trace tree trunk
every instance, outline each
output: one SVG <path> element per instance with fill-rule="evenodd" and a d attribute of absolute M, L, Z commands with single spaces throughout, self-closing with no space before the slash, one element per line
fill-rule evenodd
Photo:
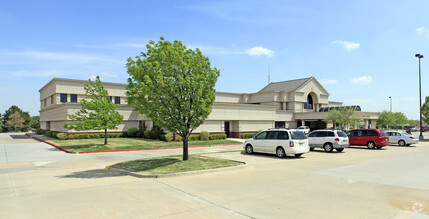
<path fill-rule="evenodd" d="M 185 135 L 181 138 L 183 138 L 183 159 L 184 161 L 188 160 L 188 138 L 189 136 L 187 135 Z"/>
<path fill-rule="evenodd" d="M 107 145 L 107 127 L 105 130 L 105 138 L 104 145 Z"/>

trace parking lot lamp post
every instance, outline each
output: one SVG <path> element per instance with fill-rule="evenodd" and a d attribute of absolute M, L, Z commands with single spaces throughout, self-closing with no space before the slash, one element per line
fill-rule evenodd
<path fill-rule="evenodd" d="M 422 121 L 421 104 L 422 106 L 421 101 L 421 70 L 420 59 L 424 57 L 424 56 L 420 54 L 416 54 L 415 57 L 417 57 L 419 60 L 419 97 L 420 101 L 419 105 L 420 119 L 420 131 L 419 140 L 421 141 L 423 140 L 422 129 L 423 128 L 422 125 Z"/>

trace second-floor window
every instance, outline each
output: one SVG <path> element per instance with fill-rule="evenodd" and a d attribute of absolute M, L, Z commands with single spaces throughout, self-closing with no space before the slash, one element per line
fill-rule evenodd
<path fill-rule="evenodd" d="M 51 99 L 51 104 L 55 103 L 54 102 L 54 95 L 52 95 L 50 99 Z"/>
<path fill-rule="evenodd" d="M 67 102 L 67 94 L 60 94 L 60 102 L 63 103 Z"/>
<path fill-rule="evenodd" d="M 77 103 L 77 94 L 70 94 L 70 102 Z"/>
<path fill-rule="evenodd" d="M 114 102 L 116 104 L 121 104 L 120 101 L 120 97 L 115 97 Z"/>
<path fill-rule="evenodd" d="M 304 103 L 304 109 L 313 109 L 313 99 L 311 95 L 309 94 L 307 97 L 307 103 Z"/>

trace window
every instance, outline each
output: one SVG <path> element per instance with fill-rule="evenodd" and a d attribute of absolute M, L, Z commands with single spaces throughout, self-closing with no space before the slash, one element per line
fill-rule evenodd
<path fill-rule="evenodd" d="M 344 132 L 340 131 L 336 133 L 338 134 L 337 135 L 340 137 L 347 137 L 347 136 Z"/>
<path fill-rule="evenodd" d="M 77 103 L 77 94 L 71 94 L 70 97 L 70 102 Z"/>
<path fill-rule="evenodd" d="M 114 102 L 115 100 L 115 104 L 121 104 L 120 101 L 120 97 L 115 97 Z"/>
<path fill-rule="evenodd" d="M 67 102 L 67 94 L 60 94 L 60 102 L 63 103 Z"/>
<path fill-rule="evenodd" d="M 267 132 L 267 136 L 266 139 L 277 139 L 278 132 L 274 131 L 269 131 L 271 132 Z"/>
<path fill-rule="evenodd" d="M 310 133 L 308 137 L 319 137 L 319 133 L 321 132 L 314 132 Z"/>
<path fill-rule="evenodd" d="M 51 98 L 51 104 L 54 104 L 54 95 L 52 95 Z"/>
<path fill-rule="evenodd" d="M 275 128 L 278 128 L 276 129 L 281 128 L 285 128 L 285 122 L 277 121 L 275 123 Z"/>
<path fill-rule="evenodd" d="M 313 109 L 313 100 L 311 95 L 309 94 L 307 97 L 307 101 L 304 105 L 304 109 Z"/>
<path fill-rule="evenodd" d="M 289 139 L 287 132 L 283 131 L 280 131 L 278 135 L 278 139 Z"/>
<path fill-rule="evenodd" d="M 265 138 L 267 134 L 267 132 L 262 132 L 256 136 L 255 135 L 255 139 L 265 139 Z"/>
<path fill-rule="evenodd" d="M 292 139 L 307 139 L 307 136 L 303 133 L 305 132 L 299 131 L 292 131 L 291 133 Z"/>
<path fill-rule="evenodd" d="M 112 96 L 109 96 L 109 99 L 112 103 Z"/>
<path fill-rule="evenodd" d="M 44 106 L 46 106 L 46 99 L 44 99 Z"/>
<path fill-rule="evenodd" d="M 335 136 L 334 132 L 328 131 L 327 133 L 326 131 L 326 136 L 329 137 L 335 137 Z"/>

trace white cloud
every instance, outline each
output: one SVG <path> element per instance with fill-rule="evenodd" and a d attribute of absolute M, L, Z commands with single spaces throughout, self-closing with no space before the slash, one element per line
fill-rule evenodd
<path fill-rule="evenodd" d="M 429 38 L 429 29 L 427 29 L 424 27 L 420 27 L 416 29 L 416 33 L 417 35 L 421 35 L 425 37 L 425 38 Z"/>
<path fill-rule="evenodd" d="M 246 51 L 247 54 L 252 56 L 256 56 L 265 55 L 269 57 L 273 56 L 274 54 L 274 52 L 273 51 L 266 48 L 261 47 L 257 46 L 255 47 L 254 47 Z"/>
<path fill-rule="evenodd" d="M 336 80 L 322 79 L 320 80 L 323 85 L 333 85 L 338 83 L 338 81 Z"/>
<path fill-rule="evenodd" d="M 417 100 L 416 98 L 410 97 L 404 97 L 406 98 L 402 98 L 399 100 L 406 102 L 413 102 Z"/>
<path fill-rule="evenodd" d="M 108 73 L 101 73 L 102 76 L 113 78 L 117 78 L 117 75 Z"/>
<path fill-rule="evenodd" d="M 360 47 L 360 43 L 351 42 L 339 40 L 335 40 L 337 41 L 332 41 L 333 44 L 336 44 L 344 47 L 346 50 L 351 51 L 352 51 L 359 48 Z"/>
<path fill-rule="evenodd" d="M 357 78 L 353 78 L 349 81 L 352 83 L 358 85 L 363 85 L 370 84 L 372 81 L 372 77 L 370 76 L 362 76 Z"/>

